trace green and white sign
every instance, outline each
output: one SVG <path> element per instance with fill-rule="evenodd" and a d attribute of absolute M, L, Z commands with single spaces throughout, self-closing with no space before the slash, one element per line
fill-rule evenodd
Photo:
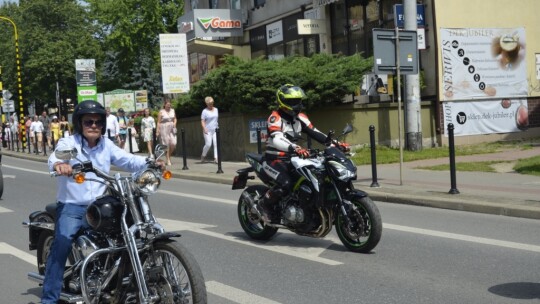
<path fill-rule="evenodd" d="M 78 102 L 85 100 L 93 100 L 97 101 L 97 83 L 96 78 L 95 59 L 75 59 L 77 87 Z"/>

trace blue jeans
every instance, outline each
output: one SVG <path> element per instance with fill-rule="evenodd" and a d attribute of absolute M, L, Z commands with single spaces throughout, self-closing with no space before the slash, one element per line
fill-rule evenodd
<path fill-rule="evenodd" d="M 77 233 L 81 227 L 89 227 L 85 215 L 87 206 L 83 206 L 79 205 L 58 203 L 57 208 L 57 217 L 55 225 L 55 231 L 54 238 L 49 255 L 47 260 L 46 267 L 45 277 L 41 302 L 43 304 L 56 304 L 59 298 L 63 283 L 63 276 L 67 259 L 72 247 L 72 243 Z"/>

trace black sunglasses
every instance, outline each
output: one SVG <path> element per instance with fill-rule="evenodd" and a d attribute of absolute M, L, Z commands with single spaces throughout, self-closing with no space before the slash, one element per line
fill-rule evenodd
<path fill-rule="evenodd" d="M 104 121 L 102 120 L 84 120 L 82 123 L 84 127 L 90 128 L 94 125 L 98 128 L 100 128 L 104 126 Z"/>

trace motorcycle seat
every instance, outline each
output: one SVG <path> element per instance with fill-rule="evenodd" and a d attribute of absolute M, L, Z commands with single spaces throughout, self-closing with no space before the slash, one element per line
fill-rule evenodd
<path fill-rule="evenodd" d="M 57 203 L 49 203 L 51 204 L 47 204 L 45 208 L 46 212 L 50 214 L 54 220 L 55 218 L 56 220 L 56 213 Z"/>

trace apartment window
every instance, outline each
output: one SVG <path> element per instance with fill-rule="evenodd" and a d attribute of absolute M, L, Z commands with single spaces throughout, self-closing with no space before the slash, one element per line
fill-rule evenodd
<path fill-rule="evenodd" d="M 239 0 L 230 0 L 230 8 L 233 9 L 241 9 L 241 1 Z"/>

